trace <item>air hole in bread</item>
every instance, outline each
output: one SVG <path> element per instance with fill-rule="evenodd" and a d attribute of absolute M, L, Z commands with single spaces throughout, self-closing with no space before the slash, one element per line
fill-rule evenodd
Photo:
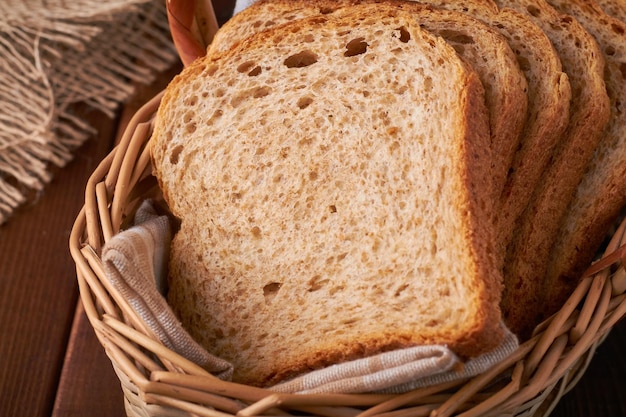
<path fill-rule="evenodd" d="M 309 43 L 314 42 L 316 39 L 314 35 L 309 33 L 310 34 L 305 34 L 304 38 L 303 36 L 303 41 Z"/>
<path fill-rule="evenodd" d="M 349 318 L 340 321 L 340 324 L 344 326 L 350 326 L 358 322 L 359 320 L 359 318 Z"/>
<path fill-rule="evenodd" d="M 210 126 L 223 115 L 223 111 L 221 109 L 217 109 L 213 114 L 206 122 L 206 124 Z"/>
<path fill-rule="evenodd" d="M 433 81 L 431 77 L 429 76 L 428 76 L 424 78 L 424 89 L 427 91 L 431 91 L 433 87 Z"/>
<path fill-rule="evenodd" d="M 448 41 L 466 45 L 474 43 L 474 39 L 470 36 L 455 30 L 441 30 L 440 35 Z"/>
<path fill-rule="evenodd" d="M 258 239 L 261 238 L 262 233 L 260 228 L 258 226 L 255 226 L 251 229 L 251 233 L 253 237 Z"/>
<path fill-rule="evenodd" d="M 207 75 L 212 76 L 216 73 L 219 68 L 220 67 L 216 64 L 213 64 L 206 67 L 206 71 Z"/>
<path fill-rule="evenodd" d="M 319 13 L 323 15 L 332 13 L 336 10 L 330 7 L 321 6 L 319 10 Z"/>
<path fill-rule="evenodd" d="M 263 293 L 265 304 L 267 305 L 271 304 L 271 303 L 276 296 L 282 285 L 282 283 L 276 282 L 271 282 L 273 283 L 266 284 L 263 288 Z"/>
<path fill-rule="evenodd" d="M 193 106 L 197 103 L 198 99 L 199 98 L 195 95 L 190 95 L 190 96 L 184 99 L 183 104 L 189 106 Z"/>
<path fill-rule="evenodd" d="M 261 86 L 263 87 L 258 87 L 254 89 L 253 96 L 255 98 L 261 98 L 266 96 L 270 94 L 270 88 L 266 86 Z"/>
<path fill-rule="evenodd" d="M 605 53 L 607 56 L 611 56 L 615 55 L 616 51 L 614 47 L 612 46 L 607 46 L 605 49 Z"/>
<path fill-rule="evenodd" d="M 239 106 L 245 99 L 247 96 L 247 94 L 238 94 L 230 100 L 230 105 L 235 108 Z"/>
<path fill-rule="evenodd" d="M 186 124 L 192 121 L 195 116 L 195 112 L 193 111 L 189 111 L 187 112 L 186 112 L 183 118 L 183 122 Z"/>
<path fill-rule="evenodd" d="M 191 133 L 195 132 L 196 128 L 196 124 L 193 121 L 193 120 L 195 116 L 195 112 L 193 111 L 189 111 L 184 115 L 183 120 L 185 127 L 185 133 Z"/>
<path fill-rule="evenodd" d="M 346 288 L 344 287 L 346 286 L 340 285 L 332 287 L 329 291 L 329 295 L 333 296 L 335 294 L 338 292 L 342 291 Z"/>
<path fill-rule="evenodd" d="M 299 146 L 304 146 L 311 145 L 313 141 L 313 139 L 309 137 L 306 137 L 297 142 Z"/>
<path fill-rule="evenodd" d="M 350 57 L 358 55 L 363 54 L 367 51 L 368 44 L 365 41 L 363 37 L 359 37 L 352 40 L 348 42 L 346 46 L 346 50 L 344 53 L 344 57 Z"/>
<path fill-rule="evenodd" d="M 195 132 L 197 128 L 196 124 L 192 122 L 190 122 L 185 125 L 185 133 L 187 134 L 191 134 Z"/>
<path fill-rule="evenodd" d="M 409 286 L 409 284 L 404 284 L 400 286 L 395 290 L 394 297 L 399 297 L 403 291 L 405 291 Z"/>
<path fill-rule="evenodd" d="M 400 34 L 399 39 L 401 42 L 406 43 L 411 39 L 411 36 L 407 29 L 403 26 L 402 26 L 397 29 L 398 30 Z"/>
<path fill-rule="evenodd" d="M 182 145 L 178 145 L 172 149 L 169 160 L 172 165 L 176 165 L 178 163 L 180 154 L 184 148 Z"/>
<path fill-rule="evenodd" d="M 315 275 L 314 277 L 310 279 L 308 283 L 308 287 L 307 291 L 310 292 L 314 292 L 324 288 L 324 286 L 330 282 L 329 279 L 322 279 L 320 275 Z"/>
<path fill-rule="evenodd" d="M 305 50 L 298 53 L 292 55 L 288 57 L 284 61 L 284 65 L 290 68 L 301 68 L 309 66 L 317 62 L 318 56 L 313 52 L 309 50 Z"/>
<path fill-rule="evenodd" d="M 248 74 L 248 76 L 257 76 L 262 73 L 262 68 L 259 66 L 257 66 L 251 70 Z"/>
<path fill-rule="evenodd" d="M 246 73 L 256 66 L 256 62 L 252 61 L 247 61 L 237 66 L 237 71 L 240 73 Z"/>
<path fill-rule="evenodd" d="M 522 71 L 528 71 L 531 69 L 531 65 L 529 60 L 525 57 L 520 55 L 517 55 L 517 61 L 519 66 Z"/>
<path fill-rule="evenodd" d="M 316 18 L 313 18 L 309 21 L 315 24 L 319 24 L 320 25 L 326 23 L 327 19 L 327 18 L 323 16 L 320 16 Z"/>
<path fill-rule="evenodd" d="M 305 109 L 307 107 L 313 102 L 313 98 L 309 97 L 302 97 L 298 100 L 297 105 L 297 107 L 301 109 Z"/>
<path fill-rule="evenodd" d="M 332 213 L 336 213 L 337 211 L 336 204 L 335 206 L 334 204 L 329 206 L 329 211 Z"/>
<path fill-rule="evenodd" d="M 540 16 L 540 9 L 534 6 L 528 6 L 527 9 L 528 12 L 531 16 L 536 17 Z"/>
<path fill-rule="evenodd" d="M 612 23 L 611 26 L 613 32 L 621 36 L 623 36 L 625 32 L 623 26 L 620 26 Z"/>

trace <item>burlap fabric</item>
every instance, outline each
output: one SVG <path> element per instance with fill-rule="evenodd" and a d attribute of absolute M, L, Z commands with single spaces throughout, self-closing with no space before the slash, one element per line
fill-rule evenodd
<path fill-rule="evenodd" d="M 232 374 L 232 365 L 209 354 L 188 335 L 162 296 L 166 286 L 166 267 L 171 231 L 168 217 L 157 215 L 152 204 L 148 201 L 142 204 L 137 213 L 134 226 L 114 236 L 103 248 L 102 257 L 107 277 L 161 343 L 222 379 L 229 379 Z M 478 375 L 504 359 L 518 348 L 517 338 L 507 330 L 504 342 L 493 351 L 463 363 L 444 345 L 420 346 L 383 353 L 375 356 L 336 365 L 314 371 L 273 387 L 275 391 L 293 393 L 353 393 L 376 392 L 401 393 L 409 390 Z"/>
<path fill-rule="evenodd" d="M 4 223 L 15 209 L 42 190 L 51 177 L 52 167 L 65 165 L 72 158 L 74 150 L 93 134 L 93 129 L 74 113 L 76 106 L 82 105 L 102 111 L 106 117 L 113 117 L 116 109 L 133 91 L 133 84 L 150 82 L 156 72 L 164 70 L 178 58 L 169 36 L 164 0 L 1 0 L 0 5 L 0 224 Z"/>

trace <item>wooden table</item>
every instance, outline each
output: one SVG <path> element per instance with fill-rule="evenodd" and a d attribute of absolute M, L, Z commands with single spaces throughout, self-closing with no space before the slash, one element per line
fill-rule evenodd
<path fill-rule="evenodd" d="M 73 222 L 83 203 L 85 183 L 98 162 L 109 152 L 124 125 L 135 109 L 160 90 L 179 68 L 175 67 L 161 75 L 154 85 L 139 89 L 138 93 L 125 107 L 117 120 L 110 120 L 96 112 L 87 112 L 84 116 L 98 127 L 98 135 L 79 149 L 73 162 L 57 172 L 54 181 L 30 204 L 21 210 L 6 224 L 0 228 L 0 417 L 79 416 L 121 417 L 125 415 L 119 383 L 81 308 L 78 296 L 74 264 L 69 254 L 68 239 Z M 626 417 L 626 320 L 622 320 L 599 349 L 587 372 L 575 389 L 563 398 L 553 415 L 559 417 Z"/>

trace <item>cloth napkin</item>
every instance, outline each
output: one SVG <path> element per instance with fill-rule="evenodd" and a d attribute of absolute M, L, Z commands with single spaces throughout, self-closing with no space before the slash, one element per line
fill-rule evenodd
<path fill-rule="evenodd" d="M 153 204 L 148 201 L 142 204 L 135 215 L 135 225 L 112 238 L 103 248 L 102 257 L 106 276 L 142 320 L 164 345 L 173 351 L 180 354 L 211 373 L 223 379 L 231 379 L 233 368 L 231 364 L 210 354 L 190 337 L 167 303 L 164 295 L 167 289 L 167 268 L 168 250 L 171 239 L 171 226 L 167 216 L 159 216 Z"/>
<path fill-rule="evenodd" d="M 129 303 L 136 313 L 165 346 L 192 361 L 218 377 L 227 380 L 232 376 L 233 368 L 231 364 L 210 354 L 190 337 L 168 305 L 164 296 L 166 290 L 168 249 L 171 239 L 171 227 L 167 215 L 158 215 L 152 202 L 147 200 L 138 208 L 134 226 L 118 234 L 109 240 L 103 249 L 102 258 L 106 274 L 111 283 Z M 504 359 L 518 348 L 518 340 L 506 329 L 506 336 L 502 344 L 493 351 L 463 363 L 447 346 L 419 346 L 397 350 L 316 370 L 272 387 L 275 391 L 293 393 L 349 393 L 380 392 L 399 393 L 426 386 L 470 377 L 483 372 Z"/>

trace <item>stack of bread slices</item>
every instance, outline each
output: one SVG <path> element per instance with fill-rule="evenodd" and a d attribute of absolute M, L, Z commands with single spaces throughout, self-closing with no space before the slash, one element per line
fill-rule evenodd
<path fill-rule="evenodd" d="M 168 87 L 159 110 L 151 145 L 154 170 L 170 210 L 182 222 L 171 247 L 169 301 L 185 326 L 209 351 L 235 364 L 235 381 L 263 386 L 324 366 L 398 348 L 428 344 L 445 344 L 464 359 L 496 349 L 504 335 L 503 324 L 525 340 L 537 324 L 560 308 L 595 255 L 626 202 L 625 84 L 626 64 L 626 7 L 617 1 L 559 0 L 384 1 L 366 0 L 259 0 L 227 22 L 217 33 L 205 56 L 188 66 Z"/>

